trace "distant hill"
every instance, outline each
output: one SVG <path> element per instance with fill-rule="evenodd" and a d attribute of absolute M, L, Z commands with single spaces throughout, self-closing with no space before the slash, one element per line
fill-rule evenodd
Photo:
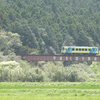
<path fill-rule="evenodd" d="M 90 46 L 100 46 L 100 0 L 0 0 L 0 29 L 2 30 L 9 31 L 13 33 L 17 33 L 20 35 L 23 46 L 28 46 L 26 47 L 36 49 L 41 53 L 50 53 L 50 47 L 54 48 L 57 53 L 60 53 L 61 46 L 64 45 L 76 45 L 85 46 L 83 45 Z"/>

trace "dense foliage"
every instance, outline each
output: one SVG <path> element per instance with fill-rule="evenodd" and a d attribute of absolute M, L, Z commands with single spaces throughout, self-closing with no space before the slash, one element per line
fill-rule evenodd
<path fill-rule="evenodd" d="M 64 67 L 62 63 L 50 62 L 44 63 L 46 62 L 41 62 L 37 63 L 24 61 L 19 57 L 14 54 L 40 54 L 38 53 L 45 54 L 49 54 L 56 51 L 58 55 L 63 44 L 64 45 L 77 45 L 84 46 L 82 45 L 89 46 L 100 46 L 100 33 L 99 35 L 100 29 L 100 1 L 98 0 L 0 0 L 0 81 L 29 81 L 33 82 L 38 81 L 36 82 L 53 81 L 69 81 L 73 82 L 78 81 L 85 81 L 98 78 L 100 77 L 99 65 L 98 63 L 94 63 L 91 67 L 85 64 L 77 64 L 71 65 L 67 67 Z"/>
<path fill-rule="evenodd" d="M 17 33 L 20 35 L 23 45 L 28 47 L 36 49 L 40 51 L 40 53 L 50 53 L 50 47 L 54 48 L 57 53 L 60 53 L 61 46 L 64 45 L 80 45 L 95 46 L 99 46 L 100 42 L 100 16 L 100 0 L 0 0 L 0 29 L 5 29 L 3 30 L 14 32 L 12 33 Z"/>
<path fill-rule="evenodd" d="M 100 73 L 98 69 L 99 69 L 99 64 L 93 63 L 93 65 L 91 65 L 91 67 L 85 64 L 73 64 L 69 66 L 65 67 L 62 62 L 40 62 L 38 63 L 34 62 L 30 62 L 30 63 L 26 61 L 22 60 L 20 56 L 16 56 L 14 52 L 20 48 L 20 50 L 26 50 L 28 53 L 29 49 L 27 49 L 23 48 L 22 43 L 20 40 L 20 36 L 16 33 L 7 32 L 3 31 L 1 31 L 0 34 L 0 81 L 25 81 L 38 82 L 42 81 L 43 82 L 47 81 L 51 82 L 62 81 L 69 81 L 73 82 L 80 81 L 87 81 L 92 79 L 99 78 L 100 76 L 99 72 Z M 30 50 L 30 54 L 31 53 L 34 51 Z"/>
<path fill-rule="evenodd" d="M 24 81 L 35 82 L 56 82 L 56 81 L 60 82 L 64 81 L 62 82 L 69 82 L 67 81 L 74 82 L 81 82 L 88 81 L 95 78 L 96 74 L 95 71 L 93 71 L 90 67 L 85 64 L 74 64 L 70 66 L 66 67 L 65 68 L 61 62 L 56 62 L 55 64 L 52 62 L 44 63 L 46 62 L 39 62 L 37 66 L 32 64 L 30 64 L 27 62 L 20 59 L 22 58 L 18 57 L 17 57 L 13 54 L 9 54 L 11 55 L 4 56 L 1 54 L 0 53 L 1 58 L 0 61 L 1 59 L 0 66 L 0 80 L 1 82 L 6 81 L 12 82 L 19 81 L 26 82 Z"/>

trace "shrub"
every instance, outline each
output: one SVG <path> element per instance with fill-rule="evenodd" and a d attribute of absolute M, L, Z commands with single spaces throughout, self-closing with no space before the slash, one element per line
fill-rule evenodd
<path fill-rule="evenodd" d="M 6 62 L 1 62 L 0 65 L 0 81 L 17 81 L 21 80 L 20 77 L 21 76 L 23 72 L 22 71 L 22 67 L 21 69 L 20 64 L 14 61 L 10 61 Z"/>
<path fill-rule="evenodd" d="M 24 81 L 37 82 L 43 82 L 44 80 L 43 73 L 41 69 L 37 67 L 36 68 L 32 68 L 26 69 L 24 70 L 25 78 L 24 76 Z"/>

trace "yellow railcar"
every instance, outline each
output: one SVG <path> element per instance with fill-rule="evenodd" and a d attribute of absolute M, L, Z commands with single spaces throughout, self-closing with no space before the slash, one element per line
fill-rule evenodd
<path fill-rule="evenodd" d="M 73 54 L 87 55 L 95 55 L 99 54 L 99 48 L 98 47 L 94 47 L 82 46 L 63 46 L 61 50 L 61 53 L 64 54 L 70 54 L 68 55 Z"/>

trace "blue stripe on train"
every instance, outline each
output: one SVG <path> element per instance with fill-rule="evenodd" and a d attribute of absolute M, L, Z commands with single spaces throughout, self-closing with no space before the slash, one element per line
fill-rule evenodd
<path fill-rule="evenodd" d="M 69 53 L 68 52 L 70 48 L 69 46 L 65 53 Z"/>
<path fill-rule="evenodd" d="M 92 50 L 88 53 L 92 53 L 95 54 L 98 49 L 96 48 L 92 48 Z"/>
<path fill-rule="evenodd" d="M 94 48 L 93 47 L 89 53 L 92 53 Z"/>
<path fill-rule="evenodd" d="M 65 53 L 72 53 L 74 47 L 68 47 L 68 48 Z M 70 51 L 69 52 L 69 50 L 70 50 Z"/>
<path fill-rule="evenodd" d="M 96 47 L 93 53 L 96 53 L 97 49 Z"/>
<path fill-rule="evenodd" d="M 74 48 L 73 46 L 70 51 L 71 54 Z"/>
<path fill-rule="evenodd" d="M 74 48 L 71 48 L 69 53 L 72 53 L 72 49 Z"/>

